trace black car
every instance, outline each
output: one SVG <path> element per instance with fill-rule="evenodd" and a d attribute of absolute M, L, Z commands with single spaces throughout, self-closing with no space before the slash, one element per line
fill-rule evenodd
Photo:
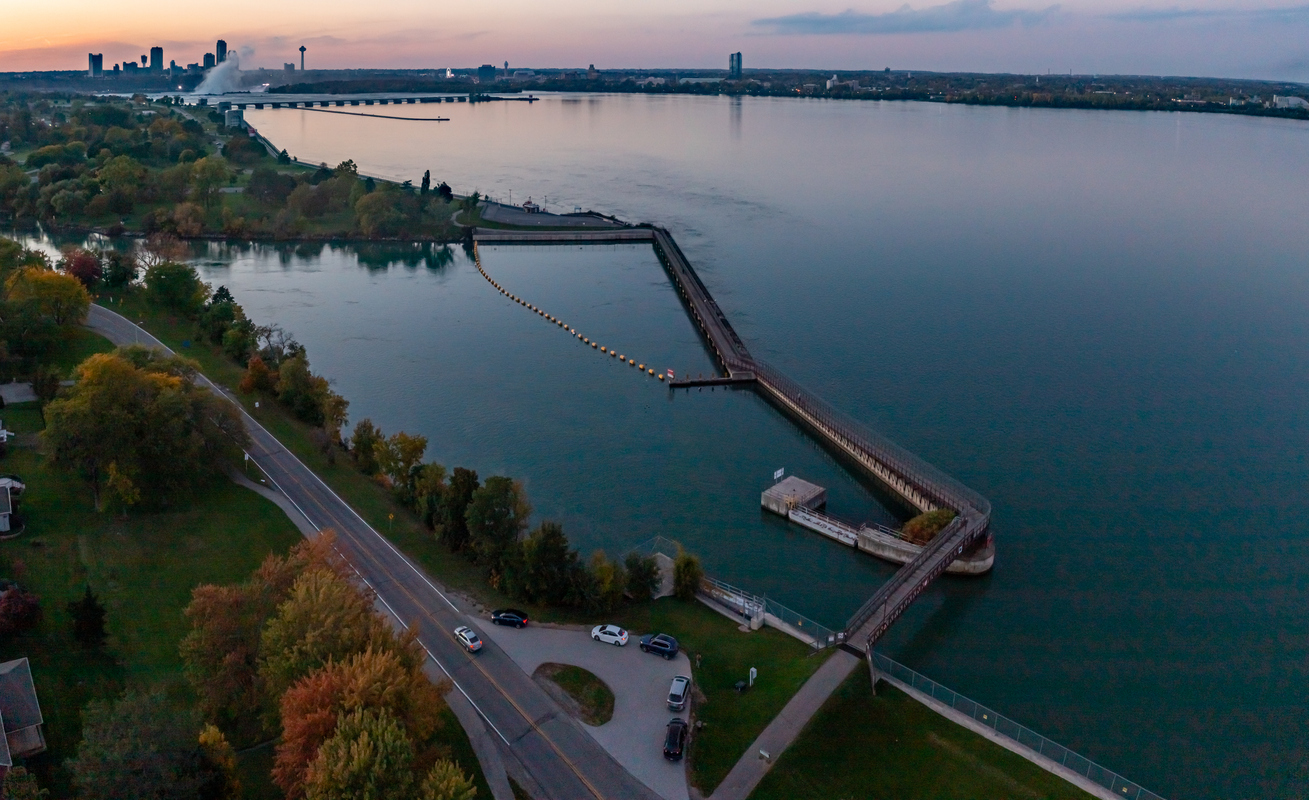
<path fill-rule="evenodd" d="M 671 761 L 679 761 L 683 757 L 688 731 L 688 724 L 679 717 L 674 717 L 667 725 L 666 734 L 663 752 L 665 758 Z"/>
<path fill-rule="evenodd" d="M 507 625 L 519 628 L 527 627 L 528 622 L 528 617 L 526 613 L 522 611 L 514 609 L 500 609 L 492 612 L 492 622 L 501 625 Z"/>
<path fill-rule="evenodd" d="M 645 652 L 655 653 L 663 656 L 667 659 L 672 659 L 679 653 L 679 646 L 677 640 L 672 636 L 660 633 L 661 634 L 648 634 L 641 639 L 640 649 Z"/>

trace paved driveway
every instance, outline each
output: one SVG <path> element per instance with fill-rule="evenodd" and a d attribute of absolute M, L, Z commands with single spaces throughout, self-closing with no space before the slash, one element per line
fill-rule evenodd
<path fill-rule="evenodd" d="M 661 754 L 666 723 L 674 716 L 687 716 L 667 710 L 666 697 L 672 678 L 679 674 L 691 676 L 690 664 L 684 652 L 672 661 L 640 651 L 637 636 L 631 634 L 628 645 L 622 648 L 593 641 L 588 632 L 531 626 L 520 630 L 493 625 L 487 620 L 472 617 L 477 629 L 493 640 L 516 663 L 530 675 L 543 663 L 552 662 L 579 666 L 595 674 L 611 688 L 615 696 L 614 714 L 610 721 L 597 728 L 580 723 L 625 769 L 666 800 L 688 800 L 684 762 L 670 763 Z"/>

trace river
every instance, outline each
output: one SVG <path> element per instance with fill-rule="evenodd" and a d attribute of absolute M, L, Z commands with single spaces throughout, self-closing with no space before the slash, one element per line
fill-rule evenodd
<path fill-rule="evenodd" d="M 568 212 L 578 207 L 668 226 L 752 352 L 991 499 L 997 566 L 988 578 L 940 580 L 882 642 L 886 653 L 1168 797 L 1282 797 L 1309 794 L 1307 736 L 1309 497 L 1306 492 L 1309 296 L 1306 201 L 1309 125 L 1217 115 L 1006 109 L 927 104 L 600 94 L 438 107 L 448 124 L 365 118 L 292 110 L 246 111 L 248 121 L 303 162 L 355 160 L 363 173 L 417 183 L 425 169 L 455 187 Z M 211 246 L 197 261 L 207 280 L 227 285 L 257 320 L 277 320 L 308 346 L 312 361 L 351 402 L 351 417 L 428 436 L 430 458 L 523 479 L 538 518 L 559 519 L 584 553 L 665 534 L 702 555 L 710 574 L 771 596 L 827 624 L 839 625 L 892 569 L 760 512 L 757 498 L 777 467 L 830 488 L 832 512 L 855 519 L 891 519 L 865 487 L 751 391 L 671 393 L 497 296 L 459 249 Z M 510 291 L 655 368 L 709 372 L 713 367 L 649 247 L 483 248 L 483 265 Z M 435 117 L 434 106 L 403 106 L 386 113 Z"/>

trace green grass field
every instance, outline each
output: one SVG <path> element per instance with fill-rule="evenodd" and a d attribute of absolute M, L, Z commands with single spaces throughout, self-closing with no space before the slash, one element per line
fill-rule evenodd
<path fill-rule="evenodd" d="M 126 518 L 94 511 L 90 492 L 78 478 L 48 468 L 42 456 L 30 447 L 14 447 L 0 463 L 0 470 L 20 475 L 27 485 L 21 505 L 28 527 L 20 538 L 0 543 L 5 572 L 42 598 L 43 620 L 35 630 L 0 643 L 0 659 L 30 657 L 45 721 L 49 752 L 33 759 L 31 764 L 56 797 L 70 794 L 61 762 L 74 754 L 80 735 L 80 709 L 91 699 L 110 698 L 128 686 L 163 686 L 177 702 L 190 702 L 190 691 L 181 673 L 178 644 L 188 628 L 182 612 L 195 585 L 206 582 L 235 582 L 244 579 L 269 552 L 283 551 L 300 539 L 297 531 L 276 505 L 223 479 L 202 491 L 185 510 L 157 513 L 135 513 Z M 79 597 L 88 583 L 107 609 L 108 644 L 101 650 L 84 650 L 73 638 L 66 603 Z M 32 406 L 11 406 L 3 411 L 6 427 L 21 434 L 40 429 L 40 416 Z"/>
<path fill-rule="evenodd" d="M 860 668 L 838 689 L 758 786 L 750 800 L 837 800 L 843 798 L 902 798 L 906 800 L 1026 800 L 1049 799 L 1088 800 L 1092 797 L 1019 756 L 946 719 L 882 681 L 874 697 L 866 669 Z"/>
<path fill-rule="evenodd" d="M 612 719 L 615 698 L 610 687 L 594 674 L 580 667 L 553 663 L 544 663 L 536 669 L 533 677 L 551 682 L 568 695 L 577 705 L 577 711 L 583 721 L 592 726 L 602 725 Z"/>

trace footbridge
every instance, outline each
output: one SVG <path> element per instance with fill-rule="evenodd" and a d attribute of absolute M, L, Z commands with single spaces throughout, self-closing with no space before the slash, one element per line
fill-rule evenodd
<path fill-rule="evenodd" d="M 955 518 L 911 561 L 903 566 L 854 614 L 838 637 L 842 647 L 864 656 L 916 598 L 960 556 L 990 541 L 990 502 L 936 468 L 833 407 L 773 367 L 753 357 L 669 233 L 660 227 L 643 226 L 611 231 L 516 231 L 477 229 L 473 237 L 480 242 L 536 244 L 651 242 L 693 320 L 725 373 L 722 382 L 747 383 L 817 437 L 823 443 L 881 485 L 908 508 L 921 513 L 945 508 L 956 512 Z"/>

